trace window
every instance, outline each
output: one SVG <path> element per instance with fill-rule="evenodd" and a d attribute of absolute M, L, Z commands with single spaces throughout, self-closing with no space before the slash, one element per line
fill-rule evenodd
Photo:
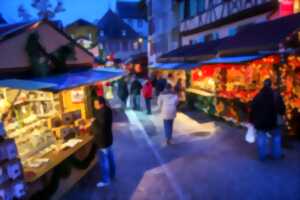
<path fill-rule="evenodd" d="M 229 36 L 233 36 L 237 33 L 237 29 L 234 27 L 235 28 L 230 28 L 228 32 Z"/>
<path fill-rule="evenodd" d="M 99 37 L 103 37 L 104 36 L 104 32 L 105 31 L 101 30 L 99 35 L 101 36 Z"/>
<path fill-rule="evenodd" d="M 205 41 L 205 40 L 204 36 L 200 36 L 198 40 L 199 43 L 204 43 Z"/>
<path fill-rule="evenodd" d="M 138 50 L 139 46 L 139 43 L 138 42 L 134 42 L 133 45 L 134 46 L 134 50 Z"/>
<path fill-rule="evenodd" d="M 143 27 L 143 20 L 142 19 L 138 19 L 137 23 L 139 28 Z"/>
<path fill-rule="evenodd" d="M 126 36 L 126 30 L 122 30 L 122 36 Z"/>
<path fill-rule="evenodd" d="M 186 19 L 190 17 L 190 0 L 184 0 L 184 19 Z"/>
<path fill-rule="evenodd" d="M 92 39 L 92 33 L 88 33 L 88 37 L 91 41 Z"/>
<path fill-rule="evenodd" d="M 205 0 L 197 0 L 197 9 L 198 13 L 201 13 L 205 11 Z"/>
<path fill-rule="evenodd" d="M 180 1 L 179 4 L 179 17 L 181 21 L 185 19 L 184 18 L 185 14 L 184 16 L 185 10 L 185 2 L 184 1 Z"/>
<path fill-rule="evenodd" d="M 189 3 L 190 8 L 189 9 L 189 13 L 191 17 L 196 16 L 197 12 L 197 0 L 190 0 L 190 5 Z"/>

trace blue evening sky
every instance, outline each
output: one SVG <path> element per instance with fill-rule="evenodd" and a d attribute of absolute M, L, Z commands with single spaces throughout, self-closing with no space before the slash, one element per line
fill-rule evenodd
<path fill-rule="evenodd" d="M 63 21 L 64 25 L 68 24 L 80 18 L 82 18 L 92 22 L 97 19 L 101 18 L 110 7 L 114 10 L 116 0 L 63 0 L 64 6 L 66 11 L 58 14 L 56 18 Z M 31 0 L 0 0 L 0 12 L 5 19 L 10 23 L 12 23 L 20 21 L 17 10 L 19 5 L 21 4 L 35 17 L 35 10 L 31 8 Z M 56 0 L 51 0 L 55 6 L 56 4 Z M 126 0 L 129 1 L 138 1 L 136 0 Z"/>

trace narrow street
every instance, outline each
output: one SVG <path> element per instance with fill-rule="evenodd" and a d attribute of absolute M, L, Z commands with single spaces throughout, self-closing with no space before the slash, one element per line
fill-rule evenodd
<path fill-rule="evenodd" d="M 157 113 L 151 116 L 130 110 L 122 111 L 115 108 L 115 121 L 114 125 L 115 143 L 114 148 L 117 167 L 117 177 L 110 187 L 101 189 L 97 188 L 96 184 L 100 176 L 100 168 L 96 166 L 69 192 L 61 199 L 66 200 L 78 199 L 85 200 L 153 200 L 169 200 L 220 199 L 249 199 L 296 200 L 300 199 L 299 189 L 300 185 L 300 162 L 299 157 L 300 147 L 299 143 L 293 143 L 293 148 L 286 150 L 284 160 L 277 161 L 269 160 L 263 163 L 257 159 L 255 146 L 244 142 L 244 130 L 231 126 L 225 122 L 214 121 L 208 117 L 195 112 L 179 113 L 175 122 L 174 133 L 174 144 L 170 146 L 165 146 L 161 120 Z"/>

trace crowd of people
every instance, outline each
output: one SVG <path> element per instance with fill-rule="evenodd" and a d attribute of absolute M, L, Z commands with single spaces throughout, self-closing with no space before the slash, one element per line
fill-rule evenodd
<path fill-rule="evenodd" d="M 117 81 L 116 91 L 117 95 L 121 101 L 121 105 L 123 109 L 132 109 L 135 111 L 140 111 L 144 110 L 148 115 L 152 114 L 151 104 L 155 104 L 158 106 L 162 120 L 163 120 L 166 143 L 168 145 L 172 144 L 173 124 L 176 117 L 177 108 L 180 101 L 185 101 L 185 90 L 183 82 L 180 78 L 175 83 L 171 73 L 167 78 L 160 76 L 156 76 L 150 79 L 139 79 L 136 77 L 125 77 Z M 256 137 L 259 159 L 264 160 L 271 156 L 274 160 L 283 158 L 282 141 L 282 130 L 284 123 L 285 107 L 280 92 L 272 88 L 272 81 L 268 79 L 264 81 L 264 86 L 251 103 L 249 122 L 256 128 Z M 94 117 L 94 121 L 92 126 L 92 130 L 95 135 L 95 140 L 99 149 L 98 154 L 101 168 L 102 178 L 96 187 L 102 187 L 108 185 L 115 176 L 115 163 L 112 149 L 113 139 L 112 126 L 113 118 L 112 111 L 105 98 L 112 98 L 112 87 L 109 83 L 103 90 L 103 85 L 97 85 L 94 94 L 96 96 L 93 107 Z M 143 99 L 145 107 L 140 105 Z"/>

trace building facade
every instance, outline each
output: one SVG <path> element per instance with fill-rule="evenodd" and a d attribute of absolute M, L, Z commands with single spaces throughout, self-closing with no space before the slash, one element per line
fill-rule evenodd
<path fill-rule="evenodd" d="M 110 9 L 100 20 L 97 25 L 98 29 L 98 40 L 100 48 L 101 48 L 106 56 L 110 56 L 116 59 L 120 59 L 123 61 L 127 60 L 129 57 L 145 51 L 144 44 L 143 46 L 144 41 L 143 36 L 139 34 L 126 23 L 115 13 Z"/>
<path fill-rule="evenodd" d="M 156 0 L 147 0 L 148 14 L 149 29 L 148 48 L 148 57 L 150 65 L 156 63 L 159 56 L 178 47 L 179 45 L 179 17 L 177 11 L 178 10 L 176 1 L 172 0 L 166 0 L 162 1 Z"/>
<path fill-rule="evenodd" d="M 146 9 L 143 5 L 138 2 L 131 2 L 119 0 L 116 3 L 116 12 L 120 17 L 123 20 L 134 29 L 137 33 L 141 35 L 145 38 L 147 38 L 148 34 L 148 30 L 147 13 Z"/>
<path fill-rule="evenodd" d="M 178 10 L 180 21 L 180 29 L 181 43 L 183 46 L 193 44 L 201 43 L 224 38 L 230 36 L 232 36 L 248 25 L 263 22 L 292 14 L 299 11 L 299 0 L 286 0 L 282 1 L 274 0 L 234 0 L 230 1 L 224 0 L 178 0 Z"/>
<path fill-rule="evenodd" d="M 87 21 L 82 19 L 79 19 L 65 27 L 65 31 L 75 40 L 80 44 L 87 49 L 91 49 L 97 46 L 97 26 Z"/>

